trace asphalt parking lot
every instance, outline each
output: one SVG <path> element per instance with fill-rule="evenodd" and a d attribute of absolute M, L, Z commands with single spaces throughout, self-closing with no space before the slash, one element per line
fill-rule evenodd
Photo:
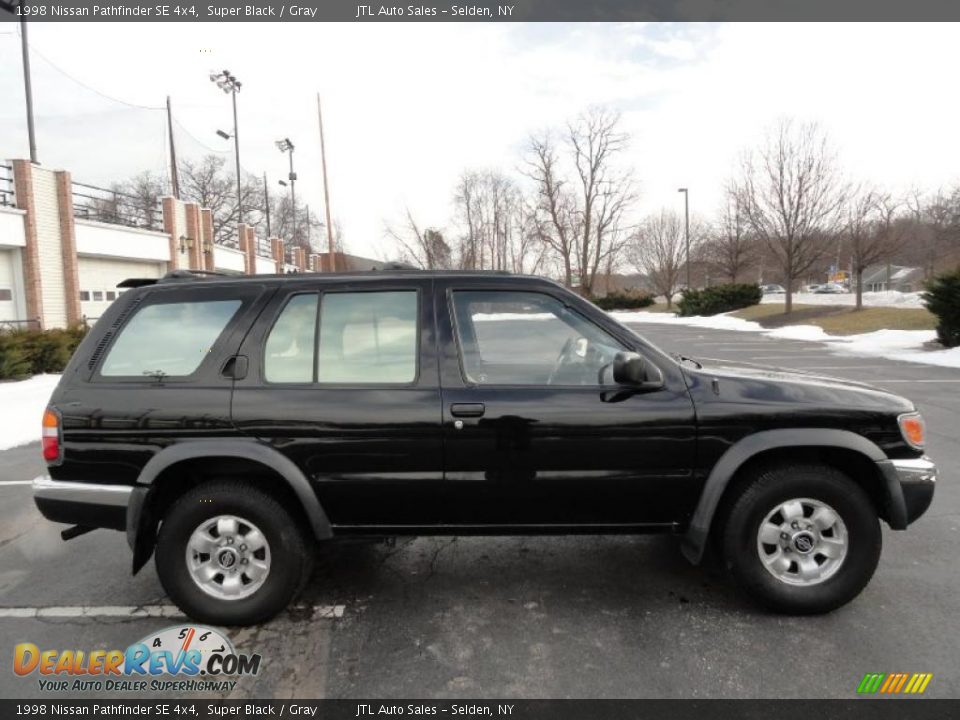
<path fill-rule="evenodd" d="M 933 672 L 926 696 L 960 697 L 957 650 L 960 645 L 960 577 L 955 555 L 960 538 L 960 497 L 952 473 L 960 462 L 960 371 L 840 354 L 820 343 L 774 340 L 754 334 L 646 324 L 635 328 L 665 348 L 698 357 L 725 358 L 808 370 L 870 382 L 912 398 L 927 417 L 930 453 L 944 475 L 929 513 L 905 533 L 885 532 L 882 562 L 871 584 L 855 602 L 825 617 L 789 618 L 768 614 L 749 604 L 726 578 L 686 564 L 673 537 L 476 538 L 400 539 L 395 546 L 360 544 L 320 549 L 313 577 L 299 607 L 262 627 L 227 632 L 239 651 L 261 653 L 265 664 L 257 678 L 241 680 L 229 697 L 630 698 L 634 697 L 763 698 L 852 697 L 865 672 Z M 36 444 L 0 453 L 0 654 L 11 653 L 17 642 L 32 642 L 43 648 L 121 649 L 145 635 L 181 621 L 156 615 L 168 605 L 151 565 L 132 579 L 129 552 L 121 534 L 101 530 L 62 544 L 58 527 L 43 520 L 33 507 L 27 482 L 42 470 Z M 35 678 L 16 678 L 6 660 L 0 675 L 0 697 L 42 697 Z M 130 607 L 141 608 L 142 617 L 127 617 Z"/>

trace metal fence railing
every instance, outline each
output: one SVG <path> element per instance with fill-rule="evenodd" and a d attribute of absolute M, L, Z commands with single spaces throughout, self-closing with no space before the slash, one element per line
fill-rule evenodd
<path fill-rule="evenodd" d="M 0 206 L 7 207 L 13 207 L 16 203 L 12 166 L 0 164 Z"/>
<path fill-rule="evenodd" d="M 76 218 L 151 230 L 163 230 L 162 203 L 158 197 L 139 196 L 114 189 L 103 188 L 74 181 L 72 188 L 74 214 Z"/>

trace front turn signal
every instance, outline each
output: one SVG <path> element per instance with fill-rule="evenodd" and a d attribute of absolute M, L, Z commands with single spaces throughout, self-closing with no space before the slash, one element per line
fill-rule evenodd
<path fill-rule="evenodd" d="M 899 416 L 898 421 L 902 436 L 909 446 L 917 450 L 923 450 L 925 445 L 925 423 L 921 415 L 915 412 L 902 415 Z"/>

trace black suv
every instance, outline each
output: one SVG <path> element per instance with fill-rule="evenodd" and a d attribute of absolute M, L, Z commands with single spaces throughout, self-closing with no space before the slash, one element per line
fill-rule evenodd
<path fill-rule="evenodd" d="M 309 574 L 312 542 L 355 537 L 454 534 L 676 533 L 689 560 L 699 563 L 708 549 L 720 557 L 751 595 L 773 609 L 793 613 L 827 612 L 855 598 L 873 575 L 881 550 L 880 519 L 901 530 L 925 512 L 932 499 L 937 468 L 923 455 L 924 425 L 912 402 L 866 385 L 796 372 L 683 358 L 665 353 L 566 288 L 546 279 L 487 273 L 389 271 L 363 274 L 234 277 L 169 276 L 159 281 L 134 280 L 87 336 L 64 372 L 44 417 L 43 450 L 50 474 L 34 481 L 35 503 L 49 520 L 72 524 L 65 538 L 95 527 L 126 530 L 136 573 L 155 551 L 158 575 L 171 599 L 195 620 L 241 625 L 263 621 L 287 606 Z"/>

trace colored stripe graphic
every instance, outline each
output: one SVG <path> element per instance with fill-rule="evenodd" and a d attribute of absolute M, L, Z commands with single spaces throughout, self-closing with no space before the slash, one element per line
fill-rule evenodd
<path fill-rule="evenodd" d="M 933 677 L 933 673 L 866 673 L 857 687 L 857 693 L 862 694 L 923 694 Z"/>

